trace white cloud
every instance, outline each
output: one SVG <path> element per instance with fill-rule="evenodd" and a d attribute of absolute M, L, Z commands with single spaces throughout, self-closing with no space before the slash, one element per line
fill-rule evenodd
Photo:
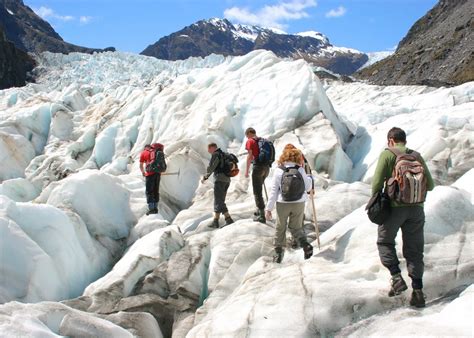
<path fill-rule="evenodd" d="M 90 21 L 94 18 L 90 16 L 80 16 L 79 21 L 82 25 L 84 25 L 90 23 Z"/>
<path fill-rule="evenodd" d="M 62 21 L 71 21 L 75 19 L 74 17 L 69 15 L 65 15 L 65 16 L 57 14 L 53 9 L 43 6 L 42 6 L 38 8 L 33 8 L 34 12 L 42 18 L 46 20 L 51 18 L 56 19 Z"/>
<path fill-rule="evenodd" d="M 326 17 L 329 18 L 335 18 L 344 16 L 346 14 L 347 10 L 345 7 L 341 6 L 338 7 L 338 8 L 330 10 L 330 11 L 326 13 Z"/>
<path fill-rule="evenodd" d="M 305 10 L 309 8 L 317 6 L 316 0 L 290 0 L 292 1 L 280 2 L 275 5 L 267 5 L 253 12 L 247 8 L 243 8 L 235 7 L 229 8 L 224 11 L 224 17 L 241 23 L 279 29 L 284 29 L 288 26 L 283 23 L 292 20 L 296 20 L 308 17 L 309 15 Z"/>

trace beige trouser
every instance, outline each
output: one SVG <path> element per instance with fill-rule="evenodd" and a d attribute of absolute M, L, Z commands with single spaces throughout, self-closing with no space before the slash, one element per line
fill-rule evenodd
<path fill-rule="evenodd" d="M 276 232 L 274 240 L 274 247 L 286 247 L 286 233 L 287 225 L 294 239 L 296 239 L 300 245 L 304 242 L 306 242 L 306 236 L 302 227 L 304 219 L 305 202 L 291 203 L 287 203 L 277 202 L 276 206 L 277 216 Z"/>

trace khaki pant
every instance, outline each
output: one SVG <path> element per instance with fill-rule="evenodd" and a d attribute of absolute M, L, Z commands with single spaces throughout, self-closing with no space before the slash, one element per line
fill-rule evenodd
<path fill-rule="evenodd" d="M 275 247 L 286 247 L 286 233 L 287 225 L 294 239 L 298 241 L 302 246 L 307 242 L 305 233 L 302 226 L 303 225 L 305 204 L 304 202 L 294 203 L 285 203 L 277 202 L 276 206 L 277 216 L 276 232 L 274 242 Z"/>

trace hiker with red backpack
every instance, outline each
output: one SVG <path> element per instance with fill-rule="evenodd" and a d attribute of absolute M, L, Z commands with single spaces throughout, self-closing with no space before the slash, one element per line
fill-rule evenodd
<path fill-rule="evenodd" d="M 214 228 L 219 228 L 219 219 L 221 214 L 223 214 L 225 218 L 225 226 L 232 224 L 234 222 L 230 215 L 225 202 L 227 192 L 230 185 L 231 177 L 236 176 L 239 172 L 238 165 L 237 167 L 238 159 L 234 154 L 224 152 L 218 147 L 216 143 L 210 143 L 208 146 L 208 151 L 212 156 L 206 174 L 201 181 L 203 183 L 214 173 L 214 215 L 213 220 L 209 227 Z"/>
<path fill-rule="evenodd" d="M 250 166 L 253 164 L 252 169 L 252 183 L 254 196 L 257 209 L 256 216 L 254 220 L 262 223 L 266 223 L 265 212 L 265 203 L 263 197 L 263 190 L 265 179 L 269 176 L 270 168 L 275 158 L 275 149 L 272 142 L 264 138 L 257 137 L 255 129 L 250 127 L 246 129 L 245 134 L 247 140 L 245 148 L 248 152 L 247 159 L 245 177 L 249 177 Z"/>
<path fill-rule="evenodd" d="M 140 170 L 146 181 L 146 196 L 148 207 L 147 215 L 152 214 L 158 214 L 159 189 L 161 174 L 165 171 L 167 167 L 164 155 L 164 146 L 158 142 L 153 144 L 147 144 L 142 152 L 140 156 Z"/>
<path fill-rule="evenodd" d="M 408 274 L 412 281 L 413 292 L 409 304 L 416 307 L 425 307 L 425 297 L 422 290 L 424 267 L 423 257 L 424 247 L 424 230 L 425 216 L 423 206 L 427 192 L 433 190 L 434 184 L 432 177 L 424 160 L 420 154 L 406 147 L 406 134 L 402 129 L 394 127 L 387 134 L 388 147 L 380 155 L 372 183 L 372 191 L 373 195 L 379 194 L 384 189 L 390 200 L 390 207 L 388 216 L 378 227 L 378 235 L 377 244 L 380 258 L 382 263 L 391 273 L 391 286 L 388 296 L 393 297 L 408 289 L 401 273 L 395 247 L 395 239 L 400 228 L 402 232 L 403 246 L 403 255 L 406 259 Z"/>
<path fill-rule="evenodd" d="M 312 188 L 312 180 L 311 176 L 307 175 L 304 169 L 304 160 L 301 151 L 297 149 L 285 149 L 280 157 L 278 162 L 279 166 L 275 170 L 274 174 L 268 202 L 266 208 L 266 218 L 272 220 L 272 211 L 275 206 L 277 214 L 276 231 L 274 241 L 275 253 L 273 258 L 275 263 L 281 263 L 284 255 L 284 249 L 286 245 L 286 231 L 288 227 L 293 237 L 303 249 L 305 259 L 311 258 L 313 251 L 313 247 L 307 240 L 303 227 L 305 204 L 307 200 L 307 194 Z"/>

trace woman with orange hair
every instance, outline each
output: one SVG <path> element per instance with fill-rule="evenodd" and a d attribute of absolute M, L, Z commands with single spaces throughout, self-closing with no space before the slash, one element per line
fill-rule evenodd
<path fill-rule="evenodd" d="M 307 199 L 306 192 L 311 190 L 312 186 L 312 178 L 305 173 L 303 156 L 300 150 L 288 146 L 284 150 L 278 161 L 279 166 L 274 173 L 269 199 L 266 208 L 266 218 L 272 220 L 272 209 L 276 206 L 277 217 L 276 230 L 274 241 L 275 250 L 274 261 L 281 264 L 284 254 L 284 248 L 286 244 L 286 229 L 288 227 L 293 237 L 297 240 L 304 251 L 304 258 L 307 259 L 311 257 L 313 253 L 313 249 L 312 245 L 308 243 L 305 232 L 302 227 L 304 216 L 305 203 Z"/>

